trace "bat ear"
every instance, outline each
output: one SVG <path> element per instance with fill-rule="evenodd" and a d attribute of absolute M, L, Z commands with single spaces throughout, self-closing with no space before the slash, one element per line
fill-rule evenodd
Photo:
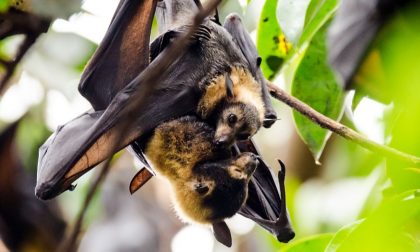
<path fill-rule="evenodd" d="M 222 222 L 213 223 L 213 232 L 216 239 L 218 241 L 224 245 L 228 247 L 231 247 L 232 245 L 232 239 L 229 227 L 227 225 L 224 221 L 220 221 Z"/>
<path fill-rule="evenodd" d="M 233 83 L 228 73 L 226 73 L 225 77 L 225 81 L 227 96 L 231 98 L 232 97 L 234 96 L 233 89 Z"/>

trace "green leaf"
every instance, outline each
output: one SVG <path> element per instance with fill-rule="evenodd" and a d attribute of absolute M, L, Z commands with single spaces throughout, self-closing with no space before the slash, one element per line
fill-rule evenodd
<path fill-rule="evenodd" d="M 305 21 L 305 14 L 308 6 L 311 0 L 280 0 L 277 5 L 276 16 L 281 28 L 282 28 L 284 33 L 289 41 L 296 45 L 298 41 L 303 29 Z"/>
<path fill-rule="evenodd" d="M 359 226 L 360 222 L 361 224 L 363 220 L 360 220 L 345 226 L 338 231 L 330 241 L 325 250 L 325 252 L 335 252 L 340 245 L 351 233 L 355 228 Z"/>
<path fill-rule="evenodd" d="M 312 0 L 309 5 L 307 9 L 305 19 L 305 23 L 304 21 L 305 26 L 313 19 L 315 15 L 318 11 L 320 7 L 323 3 L 325 1 L 321 0 Z"/>
<path fill-rule="evenodd" d="M 6 12 L 8 10 L 9 6 L 9 0 L 0 0 L 0 13 Z"/>
<path fill-rule="evenodd" d="M 278 24 L 276 17 L 276 10 L 277 0 L 267 0 L 265 3 L 261 13 L 257 33 L 257 48 L 260 55 L 262 59 L 261 68 L 265 77 L 272 80 L 280 69 L 284 62 L 286 57 L 290 51 L 292 45 L 287 40 Z"/>
<path fill-rule="evenodd" d="M 386 202 L 382 205 L 362 222 L 354 228 L 346 238 L 340 243 L 336 243 L 336 249 L 332 251 L 418 251 L 419 247 L 419 243 L 406 234 L 404 229 L 411 224 L 415 227 L 417 234 L 419 229 L 417 224 L 420 218 L 420 198 L 415 196 L 415 193 L 411 191 Z"/>
<path fill-rule="evenodd" d="M 307 19 L 305 21 L 306 24 L 299 39 L 298 46 L 301 46 L 307 42 L 309 42 L 312 38 L 327 22 L 332 16 L 338 8 L 338 4 L 337 0 L 325 0 L 319 7 L 317 3 L 311 3 L 308 9 L 307 15 Z M 311 0 L 316 2 L 319 0 Z"/>
<path fill-rule="evenodd" d="M 326 34 L 326 25 L 320 30 L 309 44 L 304 57 L 301 62 L 296 71 L 291 89 L 291 94 L 301 100 L 319 112 L 335 120 L 341 118 L 344 94 L 333 73 L 327 61 Z M 324 147 L 330 135 L 328 131 L 315 124 L 307 118 L 295 111 L 293 112 L 294 118 L 298 132 L 302 139 L 307 145 L 312 153 L 316 161 L 318 162 Z"/>
<path fill-rule="evenodd" d="M 291 243 L 284 247 L 282 251 L 287 252 L 303 252 L 312 251 L 310 252 L 324 251 L 326 247 L 334 235 L 332 234 L 322 234 L 314 236 L 298 240 Z"/>

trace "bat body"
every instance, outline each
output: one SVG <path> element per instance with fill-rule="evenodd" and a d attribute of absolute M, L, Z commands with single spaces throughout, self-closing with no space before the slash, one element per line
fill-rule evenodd
<path fill-rule="evenodd" d="M 104 40 L 98 48 L 82 76 L 79 88 L 80 92 L 88 99 L 96 111 L 86 113 L 59 128 L 49 139 L 40 150 L 36 195 L 43 199 L 49 199 L 72 187 L 70 184 L 97 164 L 110 156 L 116 151 L 130 145 L 136 155 L 142 160 L 148 138 L 155 128 L 164 123 L 186 115 L 196 115 L 206 120 L 209 125 L 217 130 L 228 127 L 232 128 L 228 135 L 235 139 L 247 136 L 252 136 L 261 125 L 268 127 L 275 121 L 276 113 L 272 107 L 264 78 L 259 67 L 261 60 L 249 35 L 244 28 L 239 17 L 235 14 L 228 17 L 223 27 L 210 18 L 206 18 L 191 37 L 189 45 L 175 60 L 168 61 L 167 57 L 177 45 L 172 42 L 183 36 L 191 24 L 191 19 L 200 8 L 194 0 L 167 0 L 159 3 L 155 0 L 121 0 Z M 246 217 L 253 220 L 275 235 L 281 241 L 286 242 L 294 236 L 287 213 L 284 192 L 284 172 L 279 176 L 280 194 L 269 169 L 265 162 L 260 162 L 249 183 L 248 197 L 239 212 Z M 224 221 L 213 223 L 214 234 L 218 240 L 227 245 L 231 244 L 230 232 Z M 157 13 L 159 28 L 163 33 L 150 45 L 150 56 L 152 60 L 149 65 L 149 37 L 151 23 L 156 4 L 160 6 Z M 251 140 L 247 140 L 238 145 L 240 152 L 252 152 L 259 155 Z M 136 176 L 140 181 L 138 185 L 144 184 L 152 175 L 148 170 L 144 169 Z M 242 132 L 242 127 L 235 126 L 237 122 L 255 123 L 256 127 L 249 127 L 246 132 Z M 228 139 L 218 147 L 226 148 L 232 140 Z M 127 129 L 123 126 L 128 117 L 132 123 Z M 221 112 L 230 110 L 238 114 Z"/>
<path fill-rule="evenodd" d="M 276 117 L 271 107 L 271 103 L 264 100 L 265 83 L 259 81 L 253 74 L 253 69 L 258 67 L 259 62 L 257 57 L 250 64 L 229 32 L 211 19 L 206 19 L 192 39 L 194 41 L 189 48 L 192 54 L 180 59 L 181 64 L 189 64 L 189 68 L 176 67 L 170 75 L 174 84 L 183 80 L 183 85 L 191 85 L 199 99 L 194 112 L 202 119 L 216 127 L 215 140 L 217 144 L 229 146 L 237 139 L 246 139 L 254 135 L 263 124 L 264 119 L 272 119 Z M 153 42 L 151 48 L 151 61 L 161 52 L 178 36 L 186 30 L 192 21 L 192 17 L 199 9 L 193 1 L 161 1 L 158 6 L 157 11 L 158 23 L 160 30 L 169 29 Z M 232 15 L 231 20 L 239 17 Z"/>
<path fill-rule="evenodd" d="M 160 174 L 167 178 L 173 188 L 174 196 L 174 204 L 179 215 L 184 221 L 205 224 L 210 224 L 222 221 L 226 218 L 232 217 L 243 205 L 247 197 L 248 183 L 257 165 L 257 157 L 251 153 L 246 153 L 233 157 L 229 148 L 223 148 L 216 146 L 213 142 L 214 129 L 194 116 L 186 116 L 162 124 L 157 127 L 146 146 L 145 153 L 152 166 Z"/>

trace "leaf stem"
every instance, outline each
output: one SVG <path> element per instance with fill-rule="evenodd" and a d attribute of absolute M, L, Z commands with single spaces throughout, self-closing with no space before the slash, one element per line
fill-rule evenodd
<path fill-rule="evenodd" d="M 331 131 L 343 137 L 344 138 L 354 142 L 367 149 L 375 153 L 378 153 L 388 158 L 396 159 L 415 167 L 420 167 L 420 158 L 401 151 L 388 146 L 379 144 L 367 138 L 355 131 L 345 126 L 318 112 L 305 103 L 281 89 L 274 84 L 267 80 L 268 89 L 272 97 L 286 104 L 321 127 Z"/>

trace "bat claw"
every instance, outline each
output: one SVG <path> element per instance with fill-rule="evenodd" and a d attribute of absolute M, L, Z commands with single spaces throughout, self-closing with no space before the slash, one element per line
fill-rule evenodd
<path fill-rule="evenodd" d="M 276 161 L 278 161 L 280 165 L 280 169 L 278 175 L 279 182 L 280 182 L 284 183 L 286 172 L 286 168 L 283 162 L 279 159 Z"/>
<path fill-rule="evenodd" d="M 68 188 L 69 191 L 74 191 L 75 187 L 76 189 L 77 184 L 73 184 L 75 185 L 71 184 Z"/>

